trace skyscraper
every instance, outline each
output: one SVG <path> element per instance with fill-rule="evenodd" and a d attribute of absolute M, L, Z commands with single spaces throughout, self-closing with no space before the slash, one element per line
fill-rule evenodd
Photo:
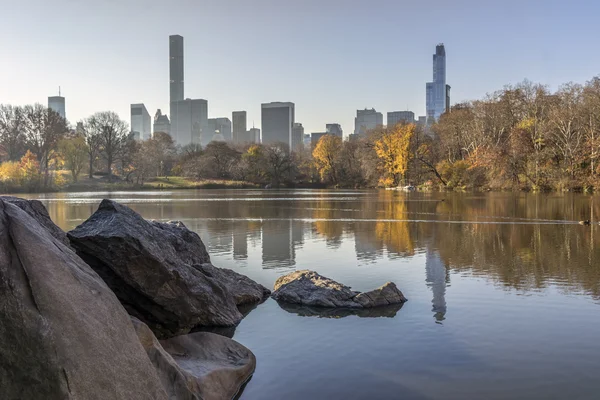
<path fill-rule="evenodd" d="M 450 104 L 450 86 L 446 84 L 446 56 L 444 44 L 438 44 L 436 47 L 436 52 L 433 56 L 433 81 L 426 84 L 426 102 L 427 122 L 431 123 L 438 120 L 443 113 L 449 110 Z"/>
<path fill-rule="evenodd" d="M 341 138 L 343 138 L 343 131 L 340 124 L 336 123 L 328 123 L 330 124 L 326 124 L 326 132 L 331 135 L 337 136 Z"/>
<path fill-rule="evenodd" d="M 186 100 L 176 101 L 171 103 L 171 136 L 176 143 L 183 146 L 193 143 L 205 145 L 212 140 L 212 135 L 208 132 L 208 105 L 207 100 L 201 99 L 184 99 Z"/>
<path fill-rule="evenodd" d="M 170 82 L 170 102 L 172 102 L 184 100 L 184 56 L 183 37 L 179 35 L 171 35 L 169 38 L 169 50 Z"/>
<path fill-rule="evenodd" d="M 137 104 L 131 104 L 130 108 L 131 126 L 131 132 L 138 133 L 134 136 L 142 140 L 146 140 L 150 138 L 151 134 L 151 118 L 144 104 L 139 103 Z"/>
<path fill-rule="evenodd" d="M 246 111 L 234 111 L 232 114 L 232 124 L 233 128 L 232 130 L 233 136 L 232 140 L 236 143 L 242 143 L 250 141 L 246 138 L 247 127 L 247 115 Z"/>
<path fill-rule="evenodd" d="M 357 115 L 355 119 L 355 129 L 354 134 L 359 135 L 364 135 L 367 131 L 375 128 L 378 126 L 383 125 L 383 117 L 382 113 L 376 111 L 374 108 L 370 109 L 365 109 L 363 110 L 357 110 Z"/>
<path fill-rule="evenodd" d="M 154 118 L 153 129 L 153 134 L 160 132 L 170 134 L 171 130 L 171 126 L 170 121 L 167 115 L 162 114 L 161 109 L 157 109 L 157 111 Z"/>
<path fill-rule="evenodd" d="M 178 108 L 181 105 L 185 107 L 185 104 L 180 104 L 184 99 L 184 56 L 183 37 L 179 35 L 171 35 L 169 38 L 169 67 L 170 89 L 170 117 L 173 139 L 178 143 L 184 145 L 190 142 L 183 143 L 177 136 L 187 137 L 189 134 L 183 134 L 179 132 L 180 128 L 176 117 L 186 110 L 179 111 Z"/>
<path fill-rule="evenodd" d="M 208 135 L 203 135 L 203 140 L 202 145 L 205 146 L 212 141 L 231 141 L 232 137 L 232 124 L 228 117 L 222 117 L 220 118 L 214 118 L 208 119 Z M 210 136 L 210 140 L 206 141 L 207 137 Z"/>
<path fill-rule="evenodd" d="M 293 149 L 292 136 L 292 131 L 294 123 L 295 113 L 295 107 L 294 103 L 288 102 L 274 102 L 270 103 L 265 103 L 261 105 L 262 143 L 267 144 L 283 143 L 287 145 L 289 149 Z"/>
<path fill-rule="evenodd" d="M 48 97 L 48 108 L 51 109 L 60 115 L 61 117 L 66 119 L 65 101 L 65 97 L 60 96 L 60 93 L 59 96 L 52 96 Z"/>
<path fill-rule="evenodd" d="M 261 143 L 260 130 L 260 129 L 253 127 L 247 131 L 248 142 L 253 143 Z"/>
<path fill-rule="evenodd" d="M 397 124 L 402 122 L 407 123 L 415 123 L 415 116 L 413 112 L 409 111 L 396 111 L 392 112 L 387 112 L 387 124 L 388 128 L 394 127 Z"/>
<path fill-rule="evenodd" d="M 295 122 L 293 125 L 292 134 L 292 150 L 299 150 L 303 146 L 304 128 L 302 124 L 300 123 Z"/>

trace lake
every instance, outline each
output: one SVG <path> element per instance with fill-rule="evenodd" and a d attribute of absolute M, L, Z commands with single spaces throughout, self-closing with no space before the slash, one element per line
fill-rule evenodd
<path fill-rule="evenodd" d="M 147 219 L 179 220 L 202 237 L 216 266 L 234 269 L 271 288 L 278 277 L 297 269 L 311 269 L 360 291 L 371 289 L 393 280 L 409 300 L 404 306 L 364 314 L 330 313 L 280 306 L 271 298 L 251 311 L 236 329 L 233 338 L 251 349 L 257 357 L 257 370 L 239 398 L 243 399 L 593 399 L 600 394 L 600 226 L 581 226 L 577 221 L 600 218 L 600 198 L 578 194 L 468 193 L 407 193 L 387 191 L 321 190 L 195 190 L 179 191 L 44 194 L 28 196 L 42 200 L 56 224 L 68 231 L 89 218 L 102 198 L 113 198 L 135 209 Z"/>

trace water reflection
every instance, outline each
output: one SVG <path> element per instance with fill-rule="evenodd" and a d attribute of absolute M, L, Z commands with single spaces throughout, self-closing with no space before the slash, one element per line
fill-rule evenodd
<path fill-rule="evenodd" d="M 445 318 L 447 309 L 445 297 L 446 293 L 446 287 L 450 280 L 448 272 L 438 253 L 428 249 L 426 253 L 426 260 L 425 264 L 426 278 L 427 285 L 431 290 L 433 294 L 432 305 L 432 311 L 437 322 L 441 323 Z"/>
<path fill-rule="evenodd" d="M 295 269 L 299 252 L 310 252 L 316 242 L 324 242 L 332 252 L 344 247 L 345 242 L 352 245 L 356 262 L 366 265 L 384 259 L 390 260 L 412 258 L 420 254 L 426 254 L 425 270 L 427 285 L 433 293 L 433 311 L 440 322 L 446 315 L 445 292 L 451 270 L 484 277 L 502 286 L 523 291 L 542 289 L 552 285 L 566 292 L 581 291 L 600 299 L 600 270 L 596 265 L 599 249 L 598 226 L 578 226 L 577 221 L 600 215 L 600 202 L 591 202 L 592 197 L 582 195 L 484 194 L 451 194 L 406 193 L 383 191 L 180 191 L 169 195 L 146 193 L 111 193 L 112 197 L 129 205 L 147 218 L 163 220 L 178 219 L 200 234 L 212 254 L 230 255 L 234 261 L 246 262 L 252 252 L 258 251 L 265 269 Z M 52 194 L 43 199 L 53 219 L 63 228 L 72 229 L 94 212 L 100 200 L 109 194 Z"/>
<path fill-rule="evenodd" d="M 375 318 L 384 317 L 391 318 L 395 317 L 398 311 L 402 308 L 403 304 L 398 304 L 380 307 L 365 309 L 332 308 L 312 307 L 301 305 L 278 302 L 279 306 L 285 311 L 304 317 L 333 318 L 344 318 L 350 316 L 356 316 L 362 318 Z"/>

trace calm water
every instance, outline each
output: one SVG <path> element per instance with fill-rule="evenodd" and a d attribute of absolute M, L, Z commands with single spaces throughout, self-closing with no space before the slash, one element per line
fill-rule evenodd
<path fill-rule="evenodd" d="M 311 269 L 360 290 L 367 290 L 394 280 L 409 300 L 403 307 L 369 315 L 319 314 L 306 309 L 282 308 L 271 298 L 251 312 L 236 329 L 234 337 L 257 355 L 257 371 L 240 398 L 246 399 L 598 399 L 600 388 L 600 226 L 579 226 L 576 221 L 600 217 L 600 198 L 580 195 L 484 194 L 431 194 L 372 191 L 203 191 L 46 194 L 41 196 L 55 222 L 67 231 L 87 219 L 104 196 L 120 200 L 150 219 L 182 221 L 202 236 L 215 265 L 234 269 L 271 288 L 276 278 L 296 269 Z"/>

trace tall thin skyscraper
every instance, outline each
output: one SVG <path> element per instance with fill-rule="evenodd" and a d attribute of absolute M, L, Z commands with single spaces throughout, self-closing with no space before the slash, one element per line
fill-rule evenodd
<path fill-rule="evenodd" d="M 179 35 L 171 35 L 169 38 L 169 44 L 170 88 L 170 102 L 172 102 L 184 100 L 184 56 L 183 37 Z"/>
<path fill-rule="evenodd" d="M 233 141 L 236 143 L 243 143 L 249 141 L 246 136 L 247 128 L 247 115 L 246 111 L 235 111 L 232 113 L 233 133 Z"/>
<path fill-rule="evenodd" d="M 446 84 L 446 56 L 444 44 L 438 44 L 436 47 L 436 52 L 433 56 L 433 81 L 426 84 L 426 107 L 428 123 L 439 120 L 440 116 L 445 112 L 449 110 L 450 104 L 450 86 Z"/>
<path fill-rule="evenodd" d="M 179 35 L 171 35 L 169 38 L 169 66 L 170 88 L 170 105 L 169 114 L 172 127 L 172 134 L 175 141 L 183 145 L 188 144 L 186 134 L 181 134 L 179 126 L 178 115 L 183 113 L 178 109 L 184 99 L 184 56 L 183 37 Z M 183 137 L 178 139 L 177 135 L 181 135 Z M 181 142 L 185 138 L 186 142 Z"/>

